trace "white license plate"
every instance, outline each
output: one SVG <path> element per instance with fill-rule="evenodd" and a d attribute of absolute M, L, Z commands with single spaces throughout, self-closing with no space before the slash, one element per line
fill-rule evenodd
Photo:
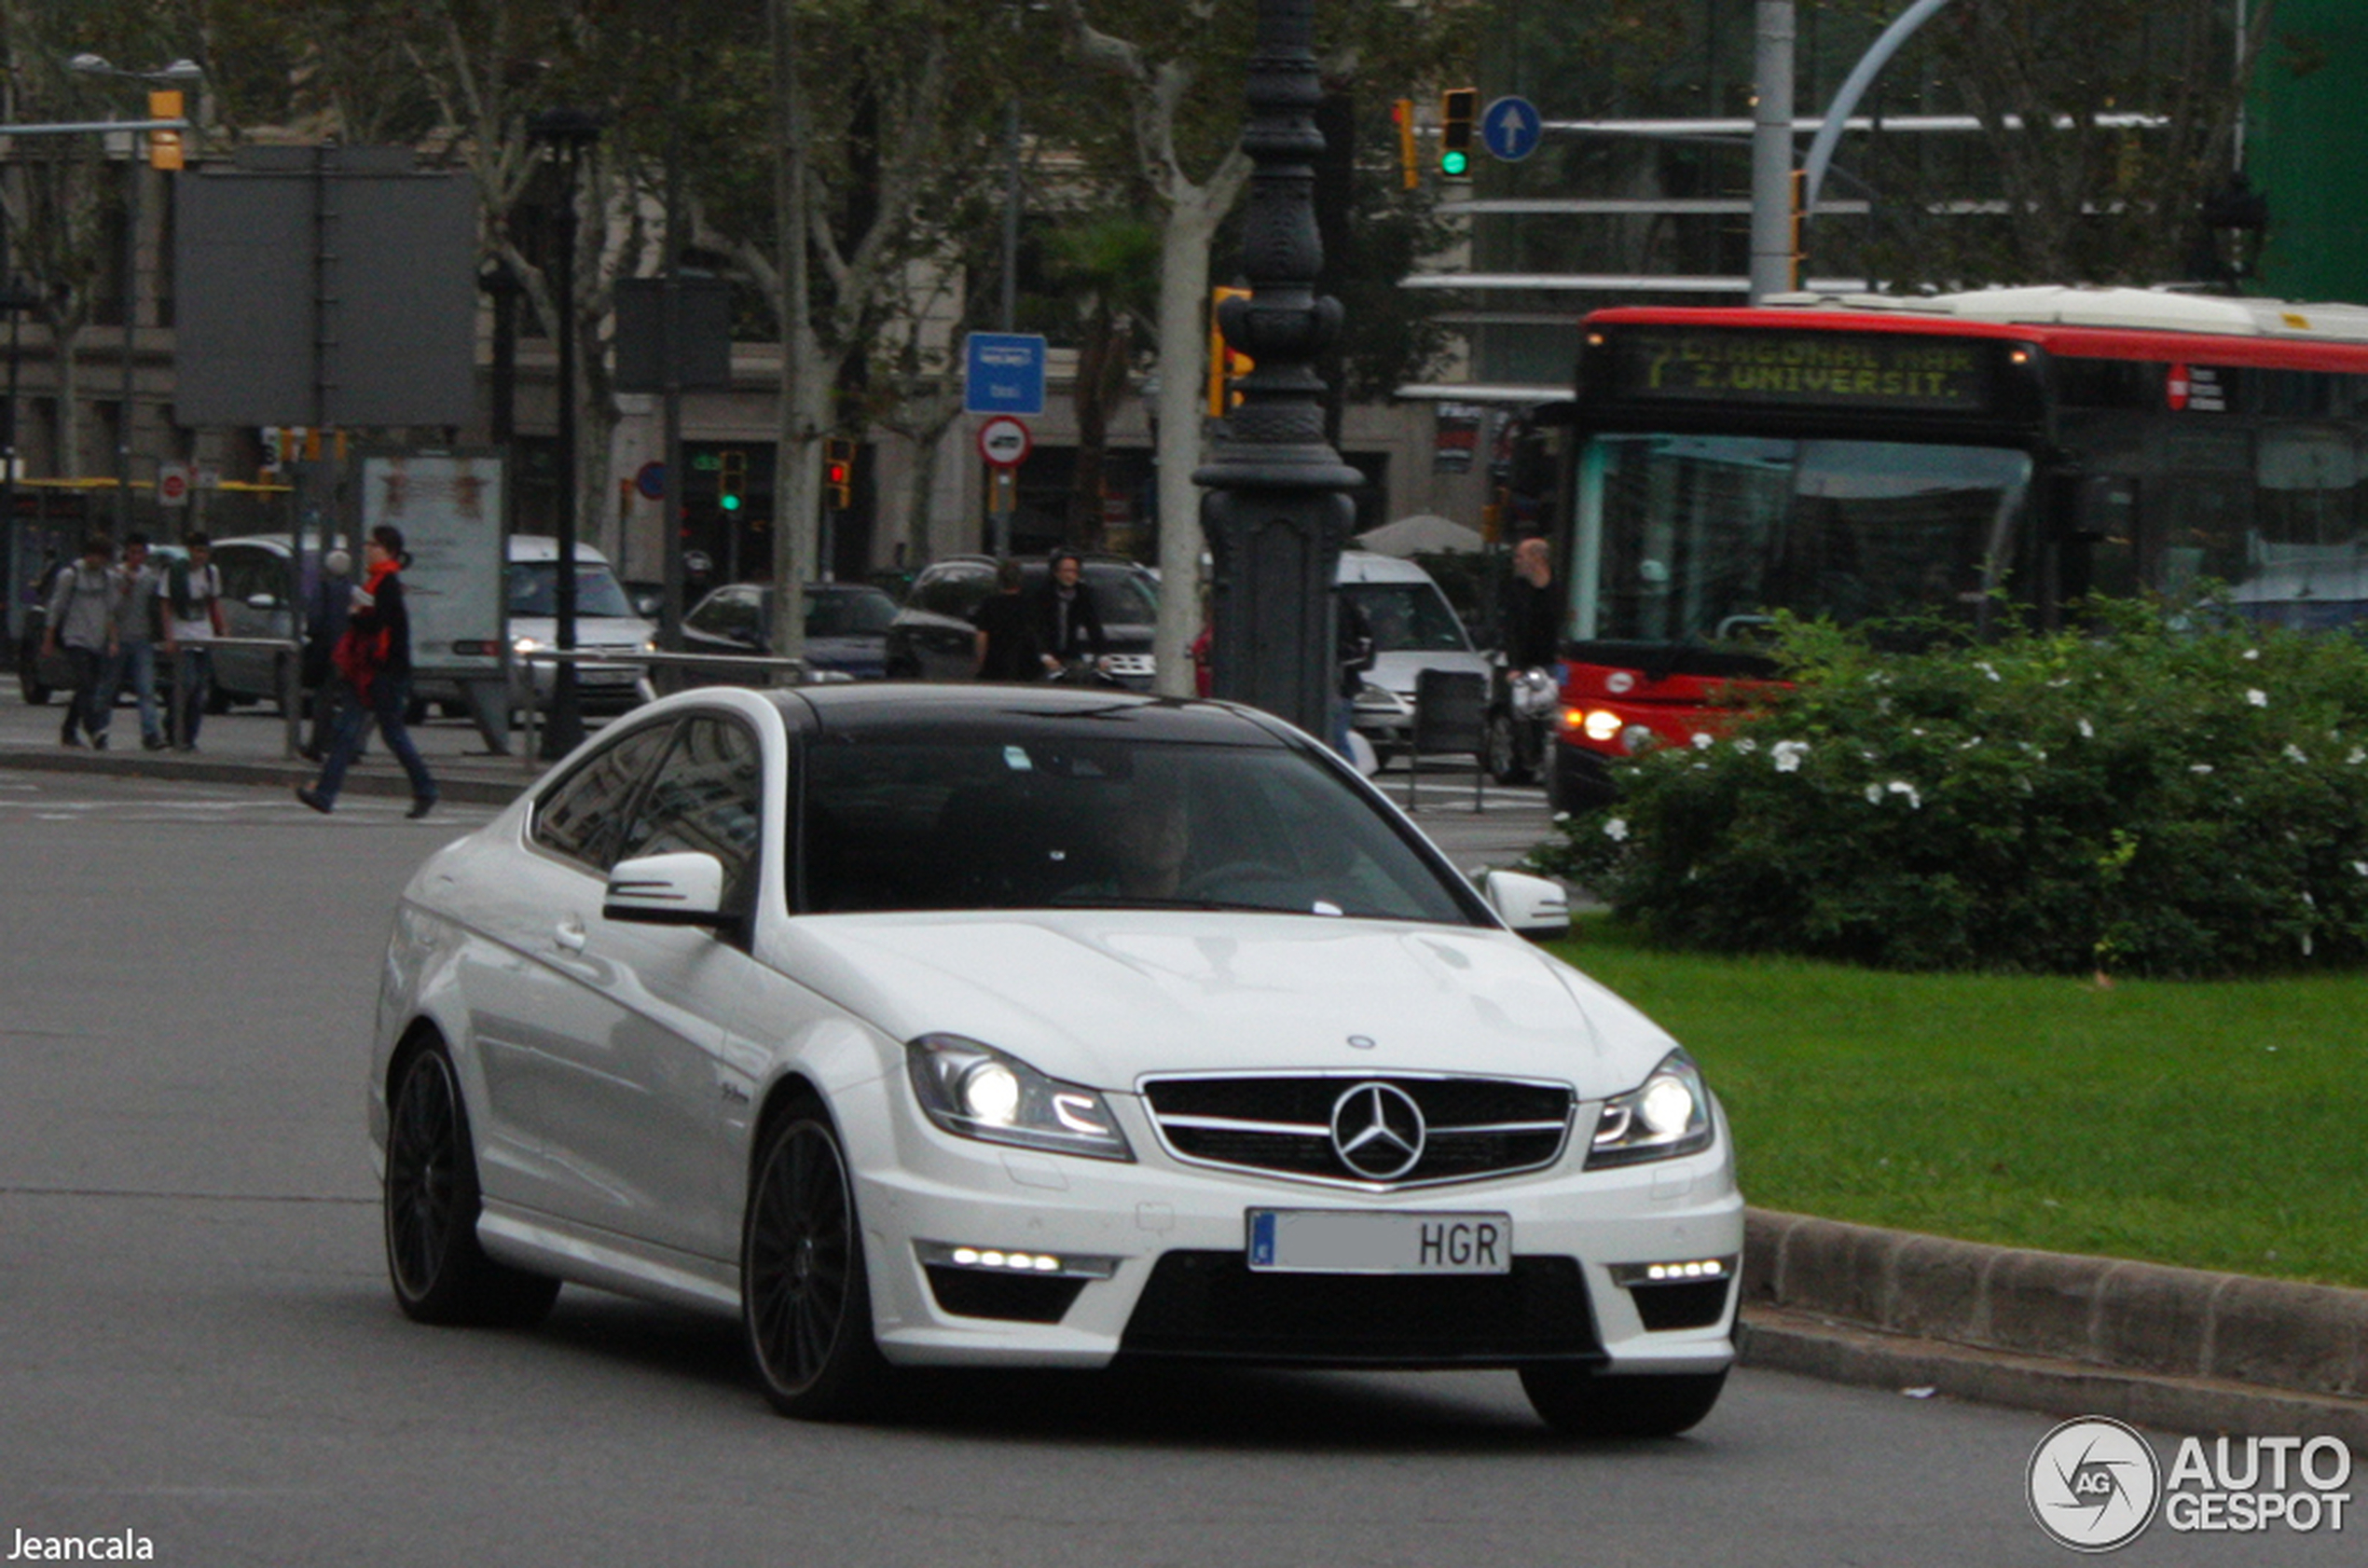
<path fill-rule="evenodd" d="M 1259 1209 L 1248 1211 L 1247 1265 L 1255 1272 L 1397 1274 L 1496 1274 L 1509 1272 L 1512 1245 L 1509 1215 Z"/>

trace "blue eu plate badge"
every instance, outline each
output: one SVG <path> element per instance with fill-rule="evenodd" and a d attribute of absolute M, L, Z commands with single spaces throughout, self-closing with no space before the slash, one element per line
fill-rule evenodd
<path fill-rule="evenodd" d="M 1275 1234 L 1277 1216 L 1273 1211 L 1253 1212 L 1250 1244 L 1250 1265 L 1254 1268 L 1272 1268 L 1275 1259 Z"/>

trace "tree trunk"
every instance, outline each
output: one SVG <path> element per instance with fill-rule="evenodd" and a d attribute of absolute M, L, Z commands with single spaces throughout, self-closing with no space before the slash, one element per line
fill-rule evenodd
<path fill-rule="evenodd" d="M 1194 695 L 1190 649 L 1201 627 L 1200 584 L 1203 540 L 1198 513 L 1200 492 L 1192 477 L 1203 458 L 1203 399 L 1207 363 L 1205 308 L 1209 288 L 1209 249 L 1217 226 L 1238 188 L 1238 182 L 1195 186 L 1178 181 L 1163 215 L 1159 317 L 1159 427 L 1156 446 L 1159 552 L 1162 587 L 1154 643 L 1157 692 L 1173 697 Z"/>

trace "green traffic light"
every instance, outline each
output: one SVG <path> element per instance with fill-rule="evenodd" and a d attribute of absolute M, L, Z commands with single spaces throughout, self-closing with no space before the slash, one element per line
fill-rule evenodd
<path fill-rule="evenodd" d="M 1469 162 L 1468 154 L 1459 150 L 1452 150 L 1441 154 L 1441 172 L 1452 176 L 1460 176 L 1467 172 Z"/>
<path fill-rule="evenodd" d="M 719 504 L 722 510 L 728 512 L 737 511 L 741 505 L 741 497 L 736 494 L 725 493 L 719 498 Z"/>

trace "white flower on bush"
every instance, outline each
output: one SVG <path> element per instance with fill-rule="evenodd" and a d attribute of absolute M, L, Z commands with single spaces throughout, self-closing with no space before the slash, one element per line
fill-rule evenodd
<path fill-rule="evenodd" d="M 2260 689 L 2248 689 L 2246 695 L 2248 703 L 2252 706 L 2265 708 L 2268 705 L 2268 697 L 2266 693 Z"/>
<path fill-rule="evenodd" d="M 1921 809 L 1921 794 L 1912 784 L 1902 780 L 1893 780 L 1885 787 L 1889 793 L 1905 796 L 1913 809 Z"/>
<path fill-rule="evenodd" d="M 2347 765 L 2360 765 L 2364 761 L 2368 761 L 2368 750 L 2354 748 L 2347 759 Z"/>
<path fill-rule="evenodd" d="M 1697 750 L 1707 750 L 1713 748 L 1715 743 L 1713 736 L 1705 732 L 1695 732 L 1691 736 L 1691 744 Z"/>
<path fill-rule="evenodd" d="M 2255 661 L 2260 657 L 2259 649 L 2249 648 L 2244 651 L 2242 657 L 2249 661 Z"/>
<path fill-rule="evenodd" d="M 2286 758 L 2293 763 L 2307 764 L 2308 756 L 2296 744 L 2289 743 L 2283 748 L 2283 753 Z"/>
<path fill-rule="evenodd" d="M 2003 682 L 2003 678 L 1996 668 L 1989 663 L 1986 661 L 1976 662 L 1976 667 L 1981 670 L 1989 680 L 1994 682 Z"/>
<path fill-rule="evenodd" d="M 2081 717 L 2077 722 L 2077 728 L 2083 738 L 2091 739 L 2095 737 L 2095 729 L 2091 722 L 2086 717 Z"/>
<path fill-rule="evenodd" d="M 1869 783 L 1864 790 L 1865 798 L 1869 805 L 1879 805 L 1883 798 L 1884 791 L 1881 785 Z"/>
<path fill-rule="evenodd" d="M 2196 763 L 2190 766 L 2190 773 L 2200 776 L 2211 774 L 2214 770 L 2212 765 L 2208 763 Z"/>
<path fill-rule="evenodd" d="M 1605 835 L 1617 843 L 1625 841 L 1630 835 L 1630 829 L 1625 819 L 1616 818 L 1606 821 L 1603 830 Z"/>
<path fill-rule="evenodd" d="M 1775 771 L 1782 773 L 1793 773 L 1798 771 L 1810 749 L 1809 742 L 1784 739 L 1771 746 L 1771 759 Z"/>
<path fill-rule="evenodd" d="M 2368 878 L 2368 860 L 2352 862 L 2352 868 L 2357 874 L 2364 878 Z"/>
<path fill-rule="evenodd" d="M 1748 755 L 1755 752 L 1758 749 L 1756 740 L 1746 736 L 1733 742 L 1733 749 L 1738 752 Z"/>

